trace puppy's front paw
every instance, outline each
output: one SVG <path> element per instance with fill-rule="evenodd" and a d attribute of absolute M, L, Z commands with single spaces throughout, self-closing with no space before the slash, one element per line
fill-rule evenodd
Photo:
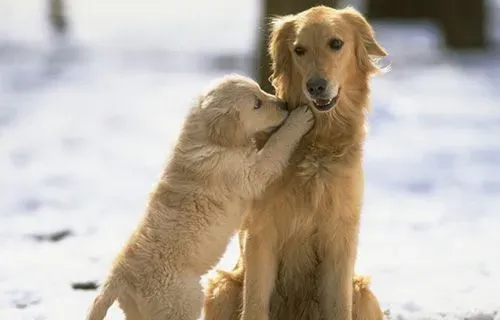
<path fill-rule="evenodd" d="M 314 123 L 314 116 L 312 112 L 309 107 L 306 105 L 298 107 L 291 112 L 287 120 L 287 123 L 292 126 L 297 130 L 303 133 L 305 133 L 310 130 Z"/>

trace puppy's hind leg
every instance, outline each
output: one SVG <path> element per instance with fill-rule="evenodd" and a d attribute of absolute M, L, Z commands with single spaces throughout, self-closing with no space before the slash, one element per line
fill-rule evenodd
<path fill-rule="evenodd" d="M 124 313 L 125 315 L 125 319 L 128 320 L 146 320 L 141 314 L 139 310 L 138 306 L 136 302 L 132 297 L 127 294 L 124 294 L 118 298 L 118 302 L 120 307 Z"/>
<path fill-rule="evenodd" d="M 197 320 L 201 314 L 203 299 L 202 287 L 199 283 L 199 277 L 186 280 L 180 279 L 172 279 L 163 290 L 159 289 L 155 294 L 155 296 L 145 300 L 146 304 L 141 312 L 144 316 L 144 320 Z"/>

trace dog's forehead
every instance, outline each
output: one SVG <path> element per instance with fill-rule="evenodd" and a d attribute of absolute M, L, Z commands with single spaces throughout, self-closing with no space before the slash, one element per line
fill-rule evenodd
<path fill-rule="evenodd" d="M 322 38 L 336 36 L 342 36 L 346 35 L 347 31 L 346 23 L 341 16 L 336 14 L 337 15 L 324 15 L 319 19 L 311 20 L 313 19 L 301 19 L 297 20 L 296 37 L 302 41 L 307 40 L 312 40 L 316 38 Z"/>

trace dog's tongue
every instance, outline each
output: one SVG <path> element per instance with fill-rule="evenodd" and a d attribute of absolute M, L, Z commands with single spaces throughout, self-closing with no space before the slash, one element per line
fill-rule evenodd
<path fill-rule="evenodd" d="M 316 104 L 321 106 L 323 105 L 327 105 L 329 102 L 329 100 L 323 99 L 316 99 L 315 102 Z"/>

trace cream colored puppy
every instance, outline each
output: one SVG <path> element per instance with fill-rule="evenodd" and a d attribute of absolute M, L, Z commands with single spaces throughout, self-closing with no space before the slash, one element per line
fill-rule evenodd
<path fill-rule="evenodd" d="M 305 107 L 299 108 L 288 114 L 283 103 L 273 96 L 262 91 L 254 81 L 241 76 L 231 75 L 218 80 L 199 99 L 187 118 L 172 156 L 156 188 L 152 193 L 143 219 L 115 261 L 112 269 L 100 292 L 94 301 L 87 320 L 102 320 L 110 306 L 117 299 L 128 320 L 196 320 L 201 312 L 203 296 L 199 278 L 216 264 L 222 255 L 231 236 L 240 227 L 241 215 L 249 201 L 258 198 L 269 184 L 282 175 L 291 155 L 301 138 L 313 126 L 313 114 Z M 256 148 L 251 137 L 258 133 L 275 129 L 281 125 L 259 152 Z"/>

